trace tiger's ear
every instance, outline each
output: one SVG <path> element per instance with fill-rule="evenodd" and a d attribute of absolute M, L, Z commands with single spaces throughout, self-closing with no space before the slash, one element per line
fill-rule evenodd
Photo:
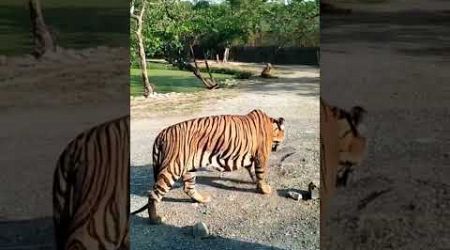
<path fill-rule="evenodd" d="M 355 106 L 351 109 L 350 113 L 353 121 L 356 127 L 357 126 L 363 121 L 364 115 L 368 112 L 365 109 L 360 106 Z"/>

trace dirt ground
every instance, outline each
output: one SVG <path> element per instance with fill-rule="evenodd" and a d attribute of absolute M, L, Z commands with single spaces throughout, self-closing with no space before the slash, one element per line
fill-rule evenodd
<path fill-rule="evenodd" d="M 319 249 L 319 200 L 295 201 L 285 197 L 287 190 L 306 190 L 309 182 L 319 183 L 319 68 L 303 66 L 276 66 L 279 78 L 267 80 L 256 78 L 242 81 L 235 88 L 218 90 L 188 95 L 155 95 L 146 100 L 137 97 L 131 101 L 131 210 L 135 210 L 147 203 L 147 192 L 154 183 L 151 168 L 151 148 L 156 135 L 164 128 L 177 122 L 196 117 L 219 114 L 245 114 L 256 108 L 261 109 L 273 117 L 285 117 L 287 124 L 287 139 L 280 149 L 271 156 L 269 181 L 274 191 L 272 195 L 267 196 L 256 193 L 255 188 L 245 170 L 221 174 L 217 172 L 199 172 L 198 185 L 199 192 L 206 192 L 212 195 L 212 202 L 205 204 L 193 203 L 183 192 L 180 184 L 170 191 L 159 205 L 157 211 L 167 219 L 165 225 L 149 225 L 147 212 L 132 216 L 131 239 L 133 249 Z M 205 222 L 210 229 L 211 237 L 202 240 L 192 238 L 190 226 L 198 222 Z M 281 158 L 289 153 L 293 154 L 281 162 Z"/>
<path fill-rule="evenodd" d="M 348 108 L 357 104 L 364 106 L 369 112 L 366 122 L 369 140 L 369 151 L 365 162 L 354 174 L 347 189 L 340 190 L 333 201 L 332 216 L 327 218 L 332 234 L 324 243 L 324 249 L 450 249 L 450 212 L 450 195 L 448 159 L 450 142 L 449 133 L 449 97 L 450 91 L 448 83 L 450 24 L 448 1 L 422 1 L 419 5 L 406 1 L 388 1 L 392 4 L 377 5 L 376 10 L 366 6 L 353 6 L 354 13 L 348 16 L 323 16 L 321 22 L 321 95 L 333 104 Z"/>

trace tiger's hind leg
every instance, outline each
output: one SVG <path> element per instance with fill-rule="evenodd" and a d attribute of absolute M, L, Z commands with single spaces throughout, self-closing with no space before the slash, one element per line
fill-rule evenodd
<path fill-rule="evenodd" d="M 162 199 L 165 195 L 172 187 L 175 182 L 180 178 L 166 171 L 159 173 L 155 183 L 153 187 L 153 190 L 149 192 L 148 207 L 148 212 L 151 225 L 152 224 L 161 224 L 164 220 L 164 218 L 158 215 L 156 210 L 156 206 Z"/>
<path fill-rule="evenodd" d="M 184 192 L 192 199 L 197 202 L 202 203 L 206 203 L 210 201 L 211 201 L 211 196 L 206 194 L 200 194 L 195 188 L 196 178 L 196 174 L 193 172 L 188 172 L 183 175 L 184 188 Z"/>
<path fill-rule="evenodd" d="M 245 166 L 245 168 L 248 172 L 251 179 L 253 183 L 256 183 L 257 181 L 257 179 L 252 167 L 253 165 L 254 164 L 247 166 Z"/>
<path fill-rule="evenodd" d="M 164 218 L 158 215 L 157 214 L 156 207 L 156 203 L 158 203 L 156 200 L 152 199 L 151 195 L 149 195 L 148 202 L 148 211 L 149 219 L 151 224 L 162 224 L 164 220 Z"/>

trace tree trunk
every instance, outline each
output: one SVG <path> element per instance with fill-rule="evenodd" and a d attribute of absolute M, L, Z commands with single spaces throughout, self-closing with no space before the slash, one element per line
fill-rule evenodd
<path fill-rule="evenodd" d="M 216 63 L 220 63 L 220 59 L 219 54 L 216 54 Z"/>
<path fill-rule="evenodd" d="M 223 63 L 227 63 L 228 62 L 229 52 L 230 48 L 228 47 L 226 47 L 224 52 L 223 59 Z"/>
<path fill-rule="evenodd" d="M 142 32 L 143 23 L 143 19 L 146 9 L 147 2 L 143 1 L 141 9 L 139 15 L 137 16 L 132 13 L 131 14 L 131 16 L 137 20 L 137 27 L 138 25 L 136 32 L 135 32 L 138 40 L 139 52 L 140 65 L 141 71 L 141 75 L 144 86 L 144 97 L 148 97 L 149 95 L 150 94 L 154 92 L 154 88 L 153 87 L 150 83 L 147 70 L 147 65 L 145 52 L 143 39 Z M 133 6 L 130 11 L 131 12 L 133 11 Z"/>
<path fill-rule="evenodd" d="M 29 0 L 30 18 L 31 18 L 33 39 L 34 46 L 32 54 L 37 58 L 39 58 L 49 51 L 54 52 L 56 51 L 56 47 L 53 39 L 44 21 L 41 6 L 40 0 Z"/>
<path fill-rule="evenodd" d="M 205 61 L 206 65 L 210 78 L 204 78 L 201 73 L 198 67 L 194 52 L 192 45 L 190 45 L 190 52 L 194 62 L 195 68 L 190 64 L 189 63 L 186 65 L 188 69 L 192 71 L 195 76 L 199 79 L 200 79 L 207 89 L 215 89 L 219 87 L 212 75 L 209 69 L 209 66 L 206 59 Z"/>
<path fill-rule="evenodd" d="M 317 62 L 320 66 L 320 52 L 319 48 L 316 52 Z"/>

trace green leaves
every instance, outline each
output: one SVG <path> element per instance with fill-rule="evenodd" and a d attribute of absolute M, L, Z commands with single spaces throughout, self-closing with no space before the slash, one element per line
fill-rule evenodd
<path fill-rule="evenodd" d="M 208 51 L 216 51 L 230 45 L 241 45 L 251 41 L 261 45 L 292 46 L 319 46 L 319 1 L 290 0 L 288 5 L 284 5 L 284 1 L 246 0 L 228 0 L 218 3 L 210 1 L 194 1 L 195 5 L 191 1 L 173 0 L 134 0 L 137 11 L 142 1 L 148 1 L 149 6 L 145 20 L 145 26 L 143 32 L 146 39 L 146 53 L 151 56 L 162 53 L 166 56 L 187 57 L 188 53 L 184 53 L 190 44 L 197 44 Z M 132 53 L 134 45 L 133 36 L 132 37 Z M 132 32 L 134 27 L 132 22 L 131 28 Z"/>

